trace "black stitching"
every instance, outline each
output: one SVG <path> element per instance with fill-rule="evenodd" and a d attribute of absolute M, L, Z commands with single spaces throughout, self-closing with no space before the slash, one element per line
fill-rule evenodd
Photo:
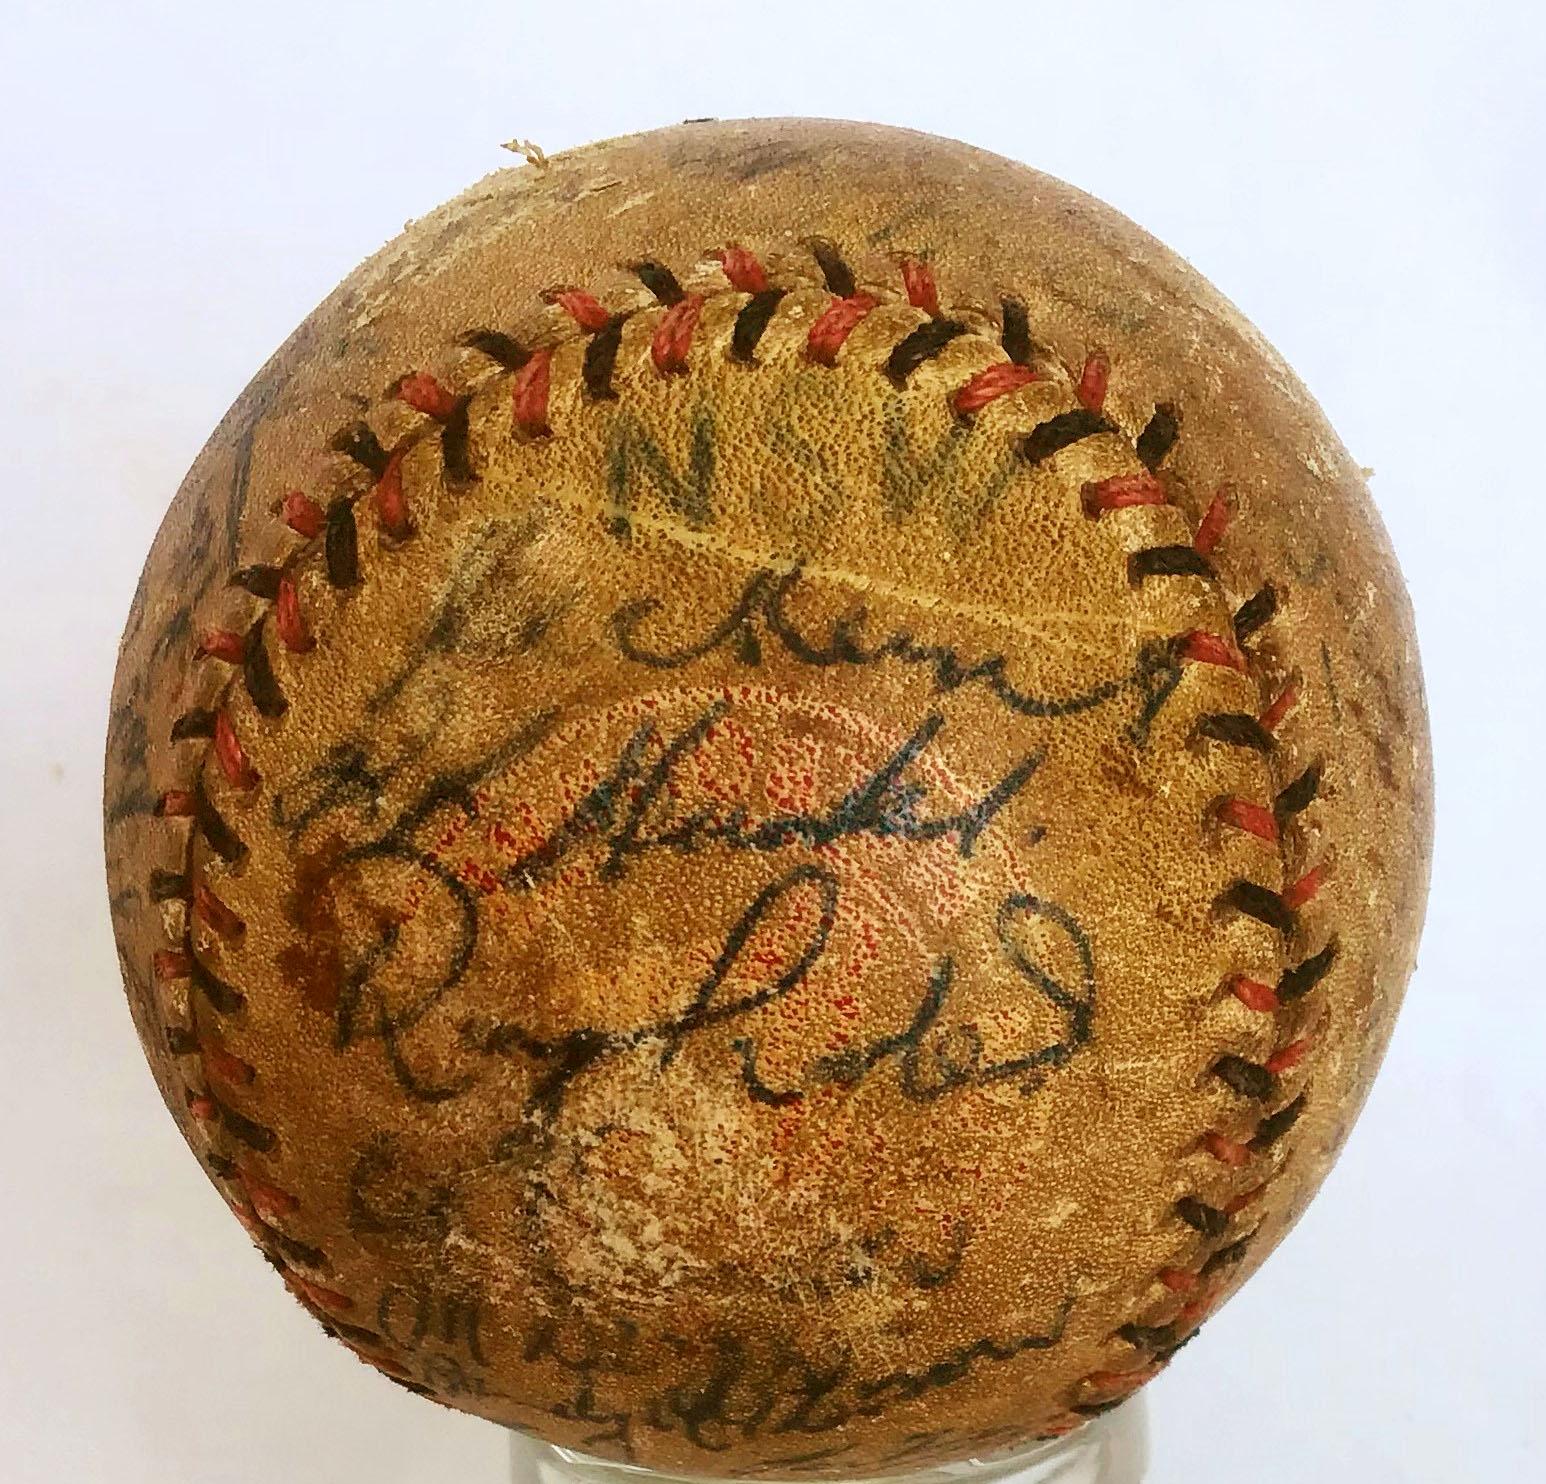
<path fill-rule="evenodd" d="M 194 799 L 194 820 L 197 827 L 214 853 L 228 864 L 236 862 L 244 857 L 247 849 L 244 843 L 227 823 L 209 799 L 201 781 L 196 784 Z"/>
<path fill-rule="evenodd" d="M 162 902 L 178 899 L 187 899 L 191 894 L 191 888 L 187 875 L 162 868 L 157 868 L 152 871 L 149 882 L 149 894 L 152 902 Z"/>
<path fill-rule="evenodd" d="M 835 244 L 828 239 L 817 237 L 807 240 L 807 245 L 822 272 L 828 291 L 839 298 L 850 298 L 856 292 L 856 284 L 852 273 Z"/>
<path fill-rule="evenodd" d="M 730 353 L 732 358 L 747 364 L 754 364 L 757 346 L 779 304 L 787 291 L 780 288 L 769 288 L 752 295 L 737 315 L 734 325 Z"/>
<path fill-rule="evenodd" d="M 1218 1059 L 1210 1070 L 1237 1094 L 1258 1101 L 1268 1101 L 1276 1090 L 1276 1078 L 1265 1067 L 1233 1054 L 1226 1054 Z"/>
<path fill-rule="evenodd" d="M 1304 996 L 1320 982 L 1330 970 L 1338 954 L 1338 945 L 1334 939 L 1316 954 L 1284 972 L 1280 978 L 1276 990 L 1277 997 L 1281 1003 L 1290 1003 Z"/>
<path fill-rule="evenodd" d="M 1244 1257 L 1251 1239 L 1248 1235 L 1211 1254 L 1200 1269 L 1200 1277 L 1210 1277 L 1220 1270 L 1235 1265 Z"/>
<path fill-rule="evenodd" d="M 1088 409 L 1081 408 L 1058 414 L 1044 421 L 1025 436 L 1020 445 L 1021 456 L 1030 464 L 1035 465 L 1080 441 L 1099 434 L 1117 431 L 1114 425 L 1101 415 Z"/>
<path fill-rule="evenodd" d="M 330 446 L 336 451 L 344 454 L 363 467 L 379 479 L 386 470 L 389 457 L 376 435 L 364 421 L 358 421 L 334 435 Z"/>
<path fill-rule="evenodd" d="M 474 330 L 466 333 L 460 342 L 465 346 L 478 350 L 507 370 L 513 371 L 518 370 L 529 360 L 530 354 L 513 338 L 502 332 L 490 330 Z"/>
<path fill-rule="evenodd" d="M 331 1318 L 327 1320 L 327 1326 L 334 1330 L 338 1336 L 368 1347 L 378 1347 L 384 1344 L 382 1337 L 376 1332 L 365 1327 L 353 1325 Z"/>
<path fill-rule="evenodd" d="M 236 1164 L 233 1160 L 217 1152 L 211 1151 L 205 1155 L 205 1161 L 209 1169 L 220 1178 L 230 1180 L 235 1178 L 238 1172 Z"/>
<path fill-rule="evenodd" d="M 272 1129 L 247 1118 L 225 1104 L 217 1102 L 223 1126 L 239 1141 L 258 1152 L 265 1153 L 271 1152 L 278 1143 L 277 1135 Z"/>
<path fill-rule="evenodd" d="M 587 341 L 584 354 L 582 374 L 586 391 L 593 400 L 615 400 L 616 394 L 611 384 L 625 319 L 621 316 L 615 316 Z"/>
<path fill-rule="evenodd" d="M 169 1026 L 165 1027 L 165 1039 L 168 1051 L 175 1056 L 183 1056 L 197 1054 L 201 1049 L 195 1036 L 185 1026 Z"/>
<path fill-rule="evenodd" d="M 1088 1417 L 1097 1417 L 1113 1410 L 1123 1402 L 1126 1398 L 1119 1396 L 1098 1402 L 1074 1404 L 1070 1409 L 1073 1413 Z"/>
<path fill-rule="evenodd" d="M 1197 735 L 1230 745 L 1250 748 L 1262 753 L 1272 753 L 1276 744 L 1273 735 L 1253 716 L 1243 713 L 1214 713 L 1203 716 L 1197 724 Z"/>
<path fill-rule="evenodd" d="M 1234 618 L 1234 629 L 1237 641 L 1242 643 L 1253 633 L 1271 620 L 1277 610 L 1277 594 L 1271 584 L 1267 584 L 1241 606 Z"/>
<path fill-rule="evenodd" d="M 196 738 L 208 739 L 213 737 L 215 729 L 215 712 L 207 708 L 195 708 L 176 717 L 171 726 L 169 735 L 172 743 Z"/>
<path fill-rule="evenodd" d="M 454 482 L 469 483 L 476 477 L 470 461 L 469 432 L 469 411 L 470 399 L 464 397 L 459 399 L 443 425 L 441 433 L 441 445 L 443 465 L 447 477 Z"/>
<path fill-rule="evenodd" d="M 1179 432 L 1179 421 L 1173 405 L 1161 403 L 1157 405 L 1151 418 L 1137 439 L 1135 450 L 1141 462 L 1151 471 L 1156 470 L 1173 447 Z"/>
<path fill-rule="evenodd" d="M 1236 910 L 1277 930 L 1286 937 L 1292 934 L 1296 925 L 1295 914 L 1282 900 L 1280 895 L 1252 881 L 1241 879 L 1233 883 L 1218 899 L 1217 905 L 1222 908 Z"/>
<path fill-rule="evenodd" d="M 266 718 L 275 719 L 286 713 L 288 704 L 277 682 L 263 637 L 263 626 L 260 620 L 251 627 L 244 641 L 244 656 L 242 670 L 244 685 L 258 712 Z"/>
<path fill-rule="evenodd" d="M 1224 1234 L 1228 1225 L 1228 1217 L 1225 1212 L 1187 1195 L 1176 1202 L 1175 1210 L 1180 1219 L 1209 1240 L 1215 1240 Z"/>
<path fill-rule="evenodd" d="M 966 332 L 967 326 L 959 321 L 933 317 L 920 325 L 895 346 L 885 364 L 885 373 L 895 386 L 904 387 L 908 378 L 917 367 L 938 353 L 953 340 Z"/>
<path fill-rule="evenodd" d="M 357 527 L 351 501 L 341 497 L 332 501 L 327 510 L 324 537 L 325 564 L 328 580 L 335 588 L 346 588 L 354 585 L 360 580 Z"/>
<path fill-rule="evenodd" d="M 297 1241 L 265 1223 L 270 1239 L 291 1263 L 320 1270 L 329 1270 L 332 1266 L 323 1249 Z"/>
<path fill-rule="evenodd" d="M 189 949 L 188 956 L 191 965 L 190 978 L 194 986 L 199 989 L 213 1009 L 221 1014 L 227 1015 L 237 1013 L 245 1006 L 245 998 L 240 992 L 216 977 Z"/>
<path fill-rule="evenodd" d="M 1295 1100 L 1261 1122 L 1250 1142 L 1250 1148 L 1259 1152 L 1268 1150 L 1291 1129 L 1302 1113 L 1306 1102 L 1306 1095 L 1302 1092 Z"/>
<path fill-rule="evenodd" d="M 1028 312 L 1024 303 L 1017 298 L 1005 296 L 1001 301 L 1003 321 L 1001 345 L 1011 362 L 1023 366 L 1030 363 L 1032 349 L 1029 328 Z"/>
<path fill-rule="evenodd" d="M 283 571 L 279 567 L 268 565 L 242 567 L 231 576 L 230 583 L 265 601 L 272 601 L 277 598 Z"/>
<path fill-rule="evenodd" d="M 684 297 L 682 289 L 674 274 L 665 266 L 652 260 L 643 260 L 633 264 L 633 270 L 647 289 L 661 305 L 670 306 L 675 305 Z"/>
<path fill-rule="evenodd" d="M 1137 586 L 1150 576 L 1196 576 L 1211 580 L 1214 574 L 1211 565 L 1204 556 L 1189 545 L 1172 545 L 1142 549 L 1131 554 L 1128 559 L 1129 582 Z"/>
<path fill-rule="evenodd" d="M 1147 1326 L 1135 1323 L 1122 1325 L 1116 1332 L 1117 1337 L 1137 1348 L 1148 1350 L 1164 1350 L 1174 1346 L 1176 1337 L 1174 1327 L 1169 1325 L 1157 1326 Z"/>
<path fill-rule="evenodd" d="M 1314 801 L 1318 794 L 1322 777 L 1322 765 L 1318 760 L 1306 768 L 1300 775 L 1277 794 L 1274 804 L 1274 812 L 1280 819 L 1302 811 Z"/>

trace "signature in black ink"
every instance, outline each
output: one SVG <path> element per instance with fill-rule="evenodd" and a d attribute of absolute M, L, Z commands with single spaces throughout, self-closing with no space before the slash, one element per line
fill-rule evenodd
<path fill-rule="evenodd" d="M 764 641 L 777 642 L 790 657 L 812 667 L 873 666 L 888 659 L 929 670 L 936 693 L 949 693 L 966 686 L 983 686 L 1014 714 L 1035 718 L 1058 718 L 1083 713 L 1129 694 L 1139 697 L 1139 711 L 1129 730 L 1134 742 L 1143 746 L 1156 716 L 1180 679 L 1180 666 L 1168 645 L 1146 645 L 1129 674 L 1104 680 L 1083 691 L 1059 697 L 1039 696 L 1018 688 L 1007 676 L 1007 657 L 1000 653 L 967 663 L 953 646 L 920 641 L 909 630 L 896 630 L 872 641 L 868 636 L 869 614 L 862 605 L 832 620 L 826 634 L 805 633 L 790 615 L 787 606 L 803 580 L 799 567 L 786 570 L 761 569 L 750 578 L 728 613 L 698 641 L 672 649 L 654 648 L 640 635 L 641 626 L 664 605 L 658 597 L 638 598 L 615 611 L 610 621 L 614 642 L 626 659 L 656 670 L 676 670 L 723 648 L 748 667 L 761 665 Z"/>

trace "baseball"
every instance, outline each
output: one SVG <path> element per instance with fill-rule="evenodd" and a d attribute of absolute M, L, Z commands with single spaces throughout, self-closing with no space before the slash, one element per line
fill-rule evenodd
<path fill-rule="evenodd" d="M 1214 289 L 1131 222 L 1061 182 L 961 144 L 895 129 L 799 120 L 690 124 L 512 165 L 428 215 L 348 277 L 262 369 L 199 454 L 151 549 L 120 651 L 107 755 L 106 849 L 123 975 L 148 1060 L 188 1144 L 293 1296 L 364 1361 L 412 1391 L 595 1456 L 683 1474 L 868 1475 L 1023 1448 L 1112 1407 L 1160 1370 L 1284 1236 L 1324 1178 L 1370 1086 L 1412 965 L 1427 884 L 1431 791 L 1426 712 L 1407 596 L 1362 476 L 1288 366 Z"/>

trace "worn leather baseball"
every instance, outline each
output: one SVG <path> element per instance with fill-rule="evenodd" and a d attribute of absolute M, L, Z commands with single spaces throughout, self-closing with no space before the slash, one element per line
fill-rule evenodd
<path fill-rule="evenodd" d="M 1431 771 L 1409 602 L 1360 474 L 1295 376 L 1216 291 L 1127 220 L 1063 184 L 967 146 L 886 128 L 787 121 L 685 125 L 499 171 L 410 228 L 346 280 L 263 368 L 200 454 L 156 538 L 122 643 L 107 761 L 107 857 L 121 961 L 137 1026 L 167 1103 L 215 1184 L 302 1304 L 366 1361 L 416 1391 L 592 1454 L 693 1474 L 863 1474 L 994 1452 L 1070 1429 L 1152 1376 L 1283 1236 L 1325 1175 L 1369 1087 L 1412 963 L 1427 882 Z"/>

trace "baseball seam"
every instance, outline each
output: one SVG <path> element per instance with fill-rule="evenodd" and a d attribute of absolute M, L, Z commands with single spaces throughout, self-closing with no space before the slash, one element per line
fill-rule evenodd
<path fill-rule="evenodd" d="M 240 941 L 245 925 L 208 885 L 193 878 L 195 834 L 224 862 L 239 861 L 246 847 L 202 785 L 209 758 L 233 788 L 253 792 L 261 783 L 232 722 L 227 695 L 239 681 L 261 717 L 278 718 L 288 707 L 270 660 L 266 635 L 295 655 L 317 646 L 300 601 L 295 569 L 319 548 L 328 585 L 344 590 L 361 581 L 355 505 L 368 497 L 390 545 L 411 543 L 416 528 L 401 474 L 404 457 L 422 441 L 438 439 L 443 479 L 470 484 L 468 410 L 473 394 L 508 374 L 512 437 L 546 439 L 555 350 L 583 339 L 580 378 L 589 401 L 609 401 L 624 325 L 639 313 L 661 312 L 649 341 L 650 362 L 661 377 L 687 371 L 700 315 L 711 296 L 741 297 L 727 355 L 753 367 L 759 342 L 791 288 L 774 285 L 756 255 L 735 244 L 715 254 L 729 287 L 689 294 L 665 265 L 648 260 L 631 266 L 655 302 L 614 312 L 582 288 L 558 287 L 543 295 L 573 322 L 561 340 L 530 348 L 500 331 L 473 330 L 460 342 L 491 362 L 492 371 L 459 393 L 425 369 L 401 377 L 386 394 L 421 415 L 423 422 L 388 451 L 363 418 L 336 433 L 330 445 L 369 476 L 369 485 L 335 494 L 326 505 L 297 489 L 282 497 L 278 513 L 301 542 L 281 564 L 240 568 L 230 580 L 266 605 L 245 632 L 214 628 L 199 636 L 194 658 L 233 667 L 213 705 L 177 717 L 170 740 L 201 740 L 191 785 L 165 790 L 153 812 L 191 821 L 184 871 L 156 870 L 148 883 L 151 901 L 184 903 L 179 937 L 154 955 L 153 976 L 161 985 L 185 980 L 218 1018 L 239 1014 L 245 998 L 203 963 L 195 950 L 195 921 L 226 942 Z M 236 1191 L 227 1201 L 295 1293 L 333 1335 L 400 1383 L 427 1393 L 390 1354 L 381 1335 L 344 1321 L 353 1301 L 296 1270 L 328 1271 L 327 1256 L 282 1229 L 300 1201 L 259 1174 L 252 1161 L 277 1150 L 277 1134 L 231 1105 L 231 1093 L 259 1084 L 259 1070 L 224 1047 L 217 1032 L 200 1034 L 191 1002 L 188 1027 L 165 1026 L 169 1051 L 199 1068 L 183 1086 L 188 1113 L 208 1132 L 210 1169 Z M 1231 974 L 1219 989 L 1254 1012 L 1278 1017 L 1320 985 L 1336 959 L 1335 939 L 1301 958 L 1298 912 L 1325 883 L 1325 865 L 1291 871 L 1289 824 L 1316 799 L 1323 775 L 1319 760 L 1285 783 L 1275 767 L 1276 732 L 1298 701 L 1292 680 L 1258 713 L 1210 713 L 1196 727 L 1197 740 L 1258 753 L 1274 790 L 1269 804 L 1233 796 L 1217 801 L 1202 824 L 1247 832 L 1281 853 L 1288 887 L 1276 892 L 1242 876 L 1219 897 L 1216 910 L 1253 917 L 1281 935 L 1288 964 L 1275 985 Z M 1175 1203 L 1174 1218 L 1193 1233 L 1193 1260 L 1160 1269 L 1154 1279 L 1166 1295 L 1149 1322 L 1123 1324 L 1113 1336 L 1138 1362 L 1089 1373 L 1068 1394 L 1068 1409 L 1042 1435 L 1057 1435 L 1117 1403 L 1163 1367 L 1217 1303 L 1252 1234 L 1235 1235 L 1234 1218 L 1254 1205 L 1286 1162 L 1220 1207 L 1188 1194 Z M 1019 437 L 1019 454 L 1033 465 L 1096 433 L 1125 434 L 1104 412 L 1111 367 L 1102 351 L 1090 351 L 1077 374 L 1032 338 L 1024 303 L 1004 296 L 996 344 L 1003 357 L 971 375 L 949 395 L 953 415 L 968 420 L 990 404 L 1052 374 L 1068 378 L 1079 406 L 1044 420 Z M 1209 1130 L 1199 1147 L 1230 1170 L 1247 1170 L 1281 1143 L 1306 1106 L 1307 1082 L 1289 1099 L 1282 1085 L 1306 1059 L 1314 1033 L 1294 1035 L 1260 1064 L 1230 1053 L 1217 1057 L 1210 1072 L 1263 1114 L 1246 1140 Z M 988 338 L 967 319 L 943 312 L 932 265 L 910 257 L 899 262 L 904 301 L 922 316 L 877 368 L 898 388 L 954 340 Z M 1085 484 L 1080 497 L 1087 517 L 1102 520 L 1139 505 L 1174 505 L 1162 468 L 1181 431 L 1176 409 L 1161 403 L 1130 445 L 1143 471 Z M 818 237 L 805 241 L 831 300 L 805 335 L 808 361 L 831 367 L 858 325 L 895 295 L 878 286 L 862 290 L 835 244 Z M 1226 666 L 1246 675 L 1263 691 L 1247 642 L 1277 616 L 1281 594 L 1268 584 L 1241 605 L 1227 636 L 1194 629 L 1170 640 L 1172 662 Z M 1227 598 L 1210 558 L 1230 520 L 1230 491 L 1216 493 L 1188 543 L 1143 548 L 1127 558 L 1132 586 L 1172 576 L 1199 577 Z M 217 1129 L 241 1152 L 214 1149 Z"/>

